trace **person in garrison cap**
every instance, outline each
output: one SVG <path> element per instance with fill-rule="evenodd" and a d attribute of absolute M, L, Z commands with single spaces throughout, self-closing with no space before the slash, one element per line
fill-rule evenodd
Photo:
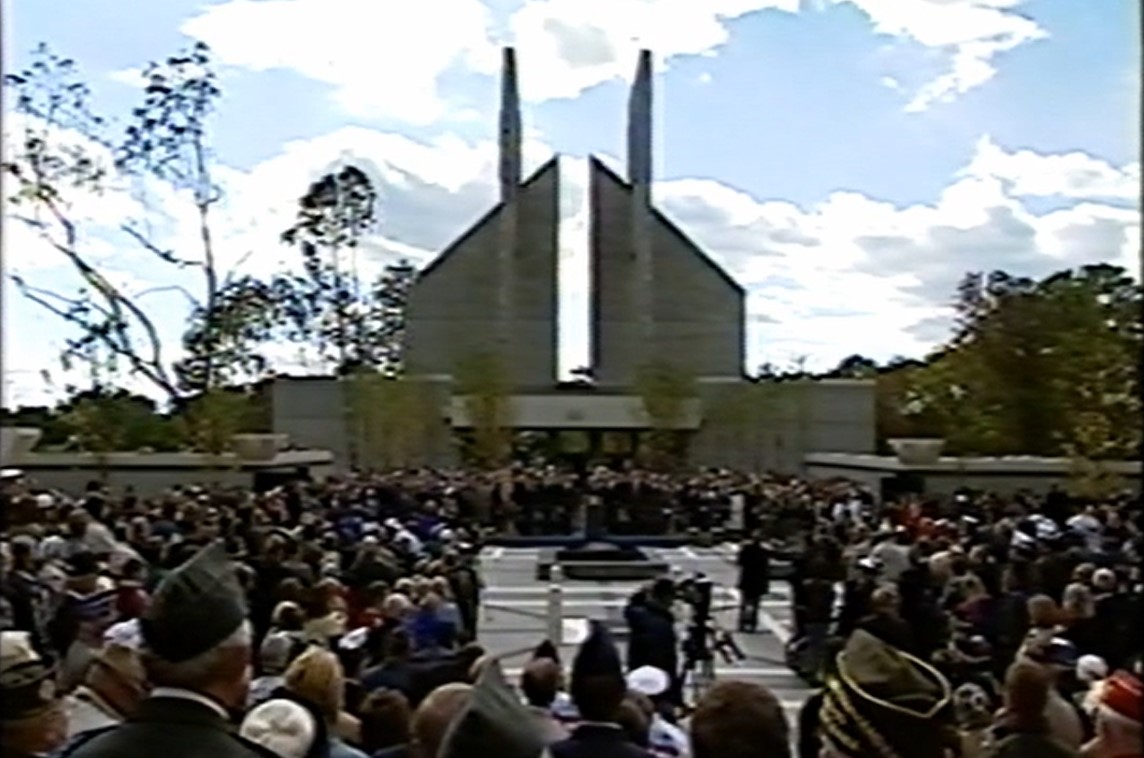
<path fill-rule="evenodd" d="M 17 758 L 31 758 L 49 753 L 60 745 L 67 737 L 67 717 L 56 689 L 54 667 L 33 650 L 28 633 L 17 631 L 2 631 L 0 635 L 0 694 L 3 706 L 0 710 L 0 748 L 5 756 Z"/>
<path fill-rule="evenodd" d="M 494 660 L 485 666 L 473 688 L 468 702 L 449 725 L 438 753 L 439 758 L 484 758 L 491 755 L 500 758 L 538 758 L 544 751 L 546 740 L 526 708 L 505 680 L 499 662 Z"/>
<path fill-rule="evenodd" d="M 852 634 L 826 677 L 824 695 L 819 718 L 819 730 L 822 741 L 822 755 L 831 758 L 944 758 L 958 754 L 959 736 L 953 722 L 951 686 L 943 675 L 928 664 L 894 648 L 860 628 Z"/>
<path fill-rule="evenodd" d="M 61 758 L 116 758 L 134 755 L 159 755 L 169 758 L 209 757 L 214 758 L 248 758 L 268 755 L 264 748 L 237 736 L 230 715 L 243 709 L 250 680 L 251 630 L 240 586 L 223 544 L 210 544 L 166 576 L 155 591 L 151 605 L 140 619 L 143 664 L 153 688 L 131 719 L 115 727 L 81 734 L 60 753 Z"/>
<path fill-rule="evenodd" d="M 616 720 L 627 693 L 627 685 L 618 651 L 608 631 L 598 621 L 591 621 L 589 632 L 573 661 L 571 675 L 571 696 L 582 720 L 567 739 L 551 744 L 548 751 L 553 758 L 650 758 L 651 753 L 630 741 Z"/>

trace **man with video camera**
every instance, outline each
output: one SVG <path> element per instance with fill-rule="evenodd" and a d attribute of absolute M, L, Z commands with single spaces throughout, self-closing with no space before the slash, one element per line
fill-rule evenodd
<path fill-rule="evenodd" d="M 659 578 L 648 588 L 640 589 L 629 600 L 624 610 L 624 616 L 629 628 L 629 637 L 627 661 L 628 670 L 635 670 L 644 666 L 652 666 L 672 674 L 671 699 L 678 704 L 680 693 L 678 678 L 679 669 L 677 636 L 675 626 L 676 621 L 672 608 L 675 598 L 675 585 L 670 578 Z"/>

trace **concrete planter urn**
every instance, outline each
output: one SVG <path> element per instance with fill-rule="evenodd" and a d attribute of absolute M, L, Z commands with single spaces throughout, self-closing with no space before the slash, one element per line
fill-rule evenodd
<path fill-rule="evenodd" d="M 940 438 L 895 438 L 887 441 L 901 463 L 909 465 L 926 465 L 938 462 L 946 441 Z"/>
<path fill-rule="evenodd" d="M 0 465 L 7 467 L 15 466 L 19 464 L 27 453 L 31 452 L 42 436 L 42 430 L 34 427 L 0 427 Z"/>
<path fill-rule="evenodd" d="M 285 447 L 287 440 L 287 434 L 237 434 L 232 437 L 232 441 L 236 455 L 240 460 L 249 461 L 266 461 L 271 460 Z"/>

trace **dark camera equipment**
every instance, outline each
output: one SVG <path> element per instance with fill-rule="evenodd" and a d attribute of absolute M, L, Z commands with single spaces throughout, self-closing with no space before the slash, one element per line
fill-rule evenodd
<path fill-rule="evenodd" d="M 691 615 L 682 647 L 684 659 L 680 678 L 685 682 L 690 679 L 696 699 L 715 681 L 715 655 L 719 656 L 725 663 L 732 664 L 745 660 L 746 655 L 729 632 L 719 627 L 712 619 L 713 582 L 700 572 L 692 577 L 681 582 L 676 587 L 675 596 L 691 607 Z"/>

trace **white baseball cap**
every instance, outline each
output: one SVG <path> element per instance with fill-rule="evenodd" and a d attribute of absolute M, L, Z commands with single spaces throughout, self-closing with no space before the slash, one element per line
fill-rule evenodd
<path fill-rule="evenodd" d="M 630 691 L 653 697 L 661 694 L 667 690 L 670 685 L 670 677 L 666 672 L 659 668 L 651 666 L 642 666 L 628 673 L 626 680 L 627 686 Z"/>

